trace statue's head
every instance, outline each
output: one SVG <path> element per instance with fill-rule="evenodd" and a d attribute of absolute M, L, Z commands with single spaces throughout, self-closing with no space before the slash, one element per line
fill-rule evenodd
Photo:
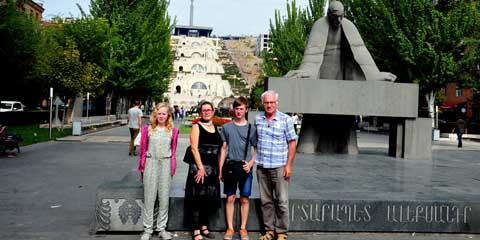
<path fill-rule="evenodd" d="M 327 13 L 328 19 L 330 23 L 333 28 L 337 28 L 339 27 L 344 16 L 344 7 L 342 3 L 338 1 L 332 1 L 329 3 L 329 7 Z"/>

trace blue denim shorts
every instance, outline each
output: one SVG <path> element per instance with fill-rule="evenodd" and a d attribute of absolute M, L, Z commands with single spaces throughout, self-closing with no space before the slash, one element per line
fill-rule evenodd
<path fill-rule="evenodd" d="M 246 180 L 235 182 L 237 183 L 228 183 L 224 182 L 224 192 L 227 196 L 236 195 L 237 186 L 238 188 L 241 196 L 249 197 L 251 194 L 252 185 L 253 177 L 252 171 L 250 171 L 245 179 Z"/>

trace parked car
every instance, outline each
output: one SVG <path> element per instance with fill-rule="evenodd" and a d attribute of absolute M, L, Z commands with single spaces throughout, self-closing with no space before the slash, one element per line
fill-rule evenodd
<path fill-rule="evenodd" d="M 26 111 L 26 106 L 21 103 L 22 102 L 16 101 L 0 101 L 0 112 L 6 112 L 15 111 L 13 112 L 20 111 Z"/>

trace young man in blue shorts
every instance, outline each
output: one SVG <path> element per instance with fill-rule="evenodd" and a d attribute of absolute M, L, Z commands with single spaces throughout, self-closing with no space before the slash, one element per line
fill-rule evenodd
<path fill-rule="evenodd" d="M 235 116 L 232 122 L 225 124 L 222 129 L 221 135 L 223 142 L 219 159 L 220 175 L 219 173 L 220 180 L 224 182 L 224 192 L 227 196 L 226 207 L 227 230 L 224 236 L 225 240 L 232 239 L 235 231 L 233 227 L 233 221 L 234 205 L 237 189 L 239 189 L 240 195 L 240 204 L 241 222 L 239 232 L 241 240 L 249 240 L 246 228 L 249 210 L 249 198 L 251 194 L 253 175 L 251 170 L 254 164 L 256 155 L 256 130 L 254 125 L 248 123 L 245 116 L 248 110 L 248 104 L 246 98 L 242 97 L 238 97 L 233 104 Z"/>

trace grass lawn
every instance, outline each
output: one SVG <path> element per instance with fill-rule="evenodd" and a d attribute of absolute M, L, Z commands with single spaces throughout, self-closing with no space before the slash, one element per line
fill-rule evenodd
<path fill-rule="evenodd" d="M 12 126 L 8 126 L 8 133 L 15 133 L 23 138 L 23 142 L 19 145 L 22 146 L 30 145 L 32 144 L 42 142 L 49 141 L 49 128 L 39 128 L 38 123 L 33 125 L 26 125 Z M 65 128 L 63 132 L 56 128 L 52 128 L 52 140 L 63 137 L 72 135 L 72 128 Z"/>
<path fill-rule="evenodd" d="M 181 125 L 179 130 L 180 134 L 190 134 L 192 126 L 193 125 L 188 125 L 185 124 Z"/>

